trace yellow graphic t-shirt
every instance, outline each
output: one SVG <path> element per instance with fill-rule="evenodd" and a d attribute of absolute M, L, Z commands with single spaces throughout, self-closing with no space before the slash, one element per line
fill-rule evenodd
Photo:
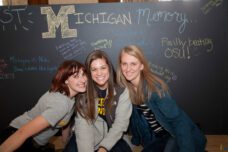
<path fill-rule="evenodd" d="M 98 90 L 98 115 L 105 120 L 106 120 L 105 113 L 106 115 L 105 110 L 105 100 L 106 94 L 106 90 L 107 89 L 103 90 L 98 89 L 97 92 Z"/>
<path fill-rule="evenodd" d="M 102 116 L 105 116 L 105 109 L 104 105 L 105 99 L 103 98 L 98 98 L 98 114 Z"/>

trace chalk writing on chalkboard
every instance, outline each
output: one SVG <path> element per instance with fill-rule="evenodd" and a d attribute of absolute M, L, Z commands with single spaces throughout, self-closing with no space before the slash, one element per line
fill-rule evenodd
<path fill-rule="evenodd" d="M 189 38 L 186 40 L 187 39 L 182 39 L 178 37 L 170 39 L 168 37 L 165 37 L 161 38 L 161 44 L 163 49 L 164 47 L 164 55 L 166 58 L 183 59 L 191 59 L 192 56 L 199 56 L 201 53 L 203 51 L 207 53 L 212 52 L 213 50 L 214 45 L 212 39 L 208 38 L 200 39 L 202 38 L 197 39 L 193 39 Z M 196 49 L 199 48 L 201 49 Z"/>
<path fill-rule="evenodd" d="M 4 69 L 6 69 L 8 65 L 7 64 L 5 59 L 0 58 L 0 80 L 10 80 L 11 78 L 11 80 L 15 78 L 15 77 L 14 73 L 9 73 L 4 71 Z"/>
<path fill-rule="evenodd" d="M 0 73 L 0 80 L 14 80 L 15 78 L 15 74 L 13 73 Z"/>
<path fill-rule="evenodd" d="M 79 12 L 81 13 L 77 13 L 73 14 L 77 17 L 76 19 L 78 20 L 74 23 L 77 24 L 85 24 L 83 23 L 92 24 L 124 24 L 122 25 L 132 24 L 131 14 L 130 12 L 119 14 L 115 12 L 109 13 L 105 12 L 91 13 L 92 12 L 85 13 Z"/>
<path fill-rule="evenodd" d="M 13 8 L 9 7 L 5 8 L 0 8 L 0 14 L 1 18 L 0 19 L 0 23 L 2 30 L 2 31 L 6 31 L 11 29 L 7 29 L 8 26 L 13 23 L 13 27 L 16 32 L 20 26 L 23 30 L 29 31 L 28 30 L 30 29 L 22 22 L 26 19 L 25 18 L 24 16 L 26 16 L 27 17 L 32 15 L 32 12 L 27 12 L 27 5 L 26 7 L 20 8 Z M 27 19 L 27 22 L 31 24 L 35 23 L 30 19 Z M 23 14 L 23 18 L 24 18 L 22 21 L 21 15 L 22 17 L 22 12 Z M 27 14 L 25 15 L 24 14 Z"/>
<path fill-rule="evenodd" d="M 59 27 L 61 24 L 61 30 L 62 38 L 77 37 L 77 30 L 75 29 L 69 29 L 68 18 L 68 14 L 72 14 L 76 12 L 75 11 L 74 5 L 71 5 L 67 6 L 61 6 L 60 10 L 59 11 L 57 17 L 51 7 L 41 7 L 41 14 L 46 14 L 47 16 L 48 32 L 46 32 L 42 33 L 42 37 L 45 38 L 56 38 L 56 31 Z"/>
<path fill-rule="evenodd" d="M 176 81 L 178 77 L 177 76 L 176 74 L 169 69 L 165 67 L 155 64 L 154 64 L 149 61 L 148 63 L 149 63 L 150 68 L 152 72 L 152 73 L 165 80 L 166 83 L 168 83 L 172 81 Z"/>
<path fill-rule="evenodd" d="M 42 38 L 56 38 L 56 31 L 59 27 L 61 24 L 61 30 L 62 38 L 68 38 L 77 37 L 78 33 L 77 34 L 77 29 L 70 29 L 69 26 L 68 14 L 72 14 L 74 15 L 76 20 L 75 24 L 85 24 L 83 23 L 90 24 L 124 24 L 122 25 L 128 24 L 132 24 L 130 12 L 121 14 L 103 12 L 95 13 L 91 13 L 75 12 L 75 7 L 74 5 L 70 5 L 68 6 L 61 6 L 61 7 L 57 15 L 57 17 L 51 7 L 41 7 L 41 14 L 46 14 L 47 18 L 48 32 L 46 32 L 42 33 Z"/>
<path fill-rule="evenodd" d="M 147 47 L 150 45 L 154 45 L 152 41 L 150 39 L 148 43 L 148 39 L 145 38 L 145 33 L 142 31 L 134 31 L 126 29 L 127 30 L 119 32 L 113 31 L 112 30 L 112 35 L 114 38 L 115 43 L 120 45 L 121 46 L 125 46 L 134 44 L 135 45 L 139 46 L 140 48 Z M 144 50 L 146 55 L 154 55 L 154 51 L 150 50 Z M 134 37 L 134 39 L 129 39 L 129 37 Z"/>
<path fill-rule="evenodd" d="M 57 66 L 53 65 L 50 65 L 50 59 L 41 56 L 28 58 L 18 57 L 14 56 L 10 56 L 9 59 L 9 65 L 11 65 L 13 73 L 20 72 L 27 72 L 38 71 L 47 72 L 51 73 L 57 70 Z"/>
<path fill-rule="evenodd" d="M 171 12 L 167 11 L 159 11 L 161 10 L 155 11 L 149 8 L 141 8 L 137 10 L 138 18 L 137 24 L 146 23 L 147 26 L 151 26 L 152 23 L 160 22 L 163 23 L 167 23 L 165 24 L 172 22 L 176 22 L 180 24 L 178 30 L 180 34 L 183 33 L 187 25 L 188 22 L 189 24 L 189 19 L 187 17 L 185 13 L 183 13 L 175 11 Z"/>
<path fill-rule="evenodd" d="M 59 44 L 61 45 L 56 46 L 56 49 L 61 55 L 65 60 L 72 59 L 82 54 L 85 50 L 86 46 L 86 42 L 79 39 L 73 38 L 75 39 L 72 39 L 64 43 Z"/>
<path fill-rule="evenodd" d="M 207 14 L 214 8 L 220 6 L 223 2 L 223 0 L 209 0 L 202 8 L 201 6 L 201 11 L 206 15 Z"/>
<path fill-rule="evenodd" d="M 7 66 L 5 59 L 1 59 L 0 57 L 0 73 L 3 73 L 3 71 Z"/>
<path fill-rule="evenodd" d="M 98 50 L 102 49 L 111 48 L 112 46 L 112 40 L 104 39 L 100 39 L 102 40 L 97 40 L 96 42 L 92 42 L 91 45 L 94 49 L 94 50 Z"/>
<path fill-rule="evenodd" d="M 145 38 L 142 37 L 142 38 L 138 40 L 136 39 L 119 39 L 115 40 L 115 44 L 116 43 L 122 46 L 132 45 L 133 44 L 137 46 L 142 47 L 148 46 L 154 42 L 151 42 L 150 44 L 147 42 L 146 42 Z M 147 52 L 147 49 L 144 53 L 147 55 L 154 55 L 154 52 L 152 50 L 148 50 Z"/>
<path fill-rule="evenodd" d="M 30 63 L 28 64 L 33 63 L 48 63 L 51 61 L 45 57 L 39 56 L 36 58 L 35 57 L 29 58 L 21 58 L 13 56 L 11 56 L 10 55 L 9 60 L 11 63 L 15 63 L 15 64 L 19 63 L 24 65 Z"/>

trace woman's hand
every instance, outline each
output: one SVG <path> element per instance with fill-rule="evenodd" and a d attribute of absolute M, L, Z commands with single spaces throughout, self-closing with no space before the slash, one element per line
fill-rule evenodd
<path fill-rule="evenodd" d="M 101 147 L 102 148 L 99 148 L 97 152 L 107 152 L 107 150 L 106 149 Z"/>

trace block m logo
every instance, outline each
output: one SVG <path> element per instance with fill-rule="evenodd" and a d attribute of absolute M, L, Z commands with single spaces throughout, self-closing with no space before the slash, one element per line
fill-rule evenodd
<path fill-rule="evenodd" d="M 56 16 L 51 7 L 41 7 L 41 14 L 46 14 L 47 16 L 47 18 L 48 32 L 46 32 L 42 33 L 42 38 L 56 38 L 56 31 L 59 27 L 61 24 L 61 32 L 62 38 L 78 37 L 77 36 L 77 29 L 69 29 L 68 18 L 68 14 L 72 14 L 76 12 L 75 11 L 74 5 L 71 5 L 67 6 L 61 6 L 61 7 L 57 15 L 58 16 Z"/>

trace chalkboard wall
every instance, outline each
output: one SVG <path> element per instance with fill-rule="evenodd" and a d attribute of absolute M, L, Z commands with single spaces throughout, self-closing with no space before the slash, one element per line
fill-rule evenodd
<path fill-rule="evenodd" d="M 86 57 L 92 50 L 99 49 L 103 50 L 111 56 L 113 64 L 116 67 L 118 55 L 120 51 L 124 46 L 132 44 L 139 46 L 144 52 L 147 58 L 153 73 L 166 81 L 171 90 L 171 93 L 181 108 L 197 123 L 206 134 L 228 134 L 228 116 L 227 112 L 228 106 L 226 94 L 228 89 L 227 77 L 228 57 L 227 51 L 228 35 L 228 2 L 225 0 L 204 0 L 199 2 L 156 2 L 134 3 L 115 3 L 93 4 L 60 5 L 0 7 L 0 47 L 1 51 L 0 56 L 0 130 L 7 126 L 12 119 L 33 107 L 43 93 L 49 89 L 52 78 L 61 62 L 68 59 L 75 59 L 84 63 Z"/>

